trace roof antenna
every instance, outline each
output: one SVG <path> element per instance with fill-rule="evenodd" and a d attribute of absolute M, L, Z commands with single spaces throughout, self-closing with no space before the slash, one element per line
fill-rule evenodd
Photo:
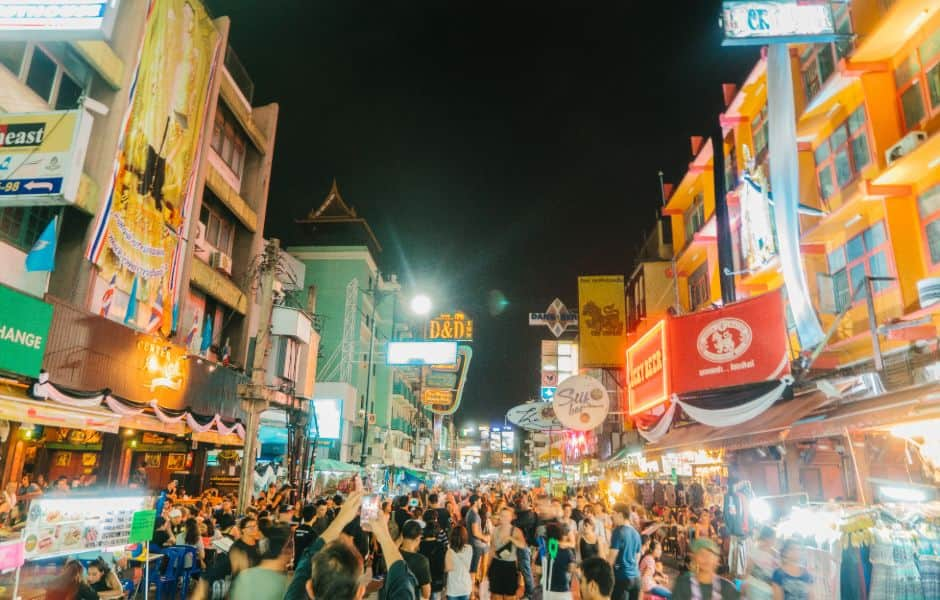
<path fill-rule="evenodd" d="M 662 205 L 665 206 L 666 204 L 666 197 L 664 185 L 664 173 L 660 170 L 658 174 L 660 186 L 661 196 Z"/>

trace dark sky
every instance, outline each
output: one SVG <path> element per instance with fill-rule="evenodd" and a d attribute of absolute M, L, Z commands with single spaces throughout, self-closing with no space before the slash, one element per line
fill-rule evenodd
<path fill-rule="evenodd" d="M 657 171 L 663 170 L 667 181 L 679 181 L 690 158 L 689 135 L 707 135 L 720 109 L 721 82 L 742 83 L 758 55 L 755 49 L 720 48 L 718 0 L 524 1 L 408 0 L 404 1 L 314 0 L 209 0 L 212 14 L 232 17 L 232 43 L 256 83 L 255 104 L 280 103 L 280 116 L 265 235 L 290 239 L 294 221 L 323 200 L 334 176 L 346 201 L 371 222 L 385 249 L 379 264 L 434 297 L 437 310 L 464 309 L 477 320 L 474 359 L 458 420 L 501 422 L 507 408 L 537 394 L 539 342 L 549 330 L 527 326 L 527 312 L 544 309 L 556 295 L 575 307 L 577 274 L 630 274 L 634 249 L 645 230 L 652 228 L 660 201 Z M 509 304 L 501 314 L 491 316 L 487 300 L 493 289 L 504 295 Z"/>

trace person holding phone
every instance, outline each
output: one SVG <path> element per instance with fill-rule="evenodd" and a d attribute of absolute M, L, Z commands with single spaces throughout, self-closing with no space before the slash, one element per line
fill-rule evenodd
<path fill-rule="evenodd" d="M 362 555 L 355 549 L 352 538 L 344 533 L 344 529 L 357 518 L 364 494 L 360 491 L 353 491 L 341 506 L 332 522 L 319 538 L 310 545 L 299 560 L 292 580 L 284 596 L 285 600 L 361 600 L 367 590 L 360 581 L 364 571 Z M 379 514 L 368 525 L 380 546 L 388 568 L 388 574 L 385 580 L 383 596 L 386 600 L 415 600 L 416 581 L 404 561 L 401 553 L 388 531 L 387 516 Z"/>

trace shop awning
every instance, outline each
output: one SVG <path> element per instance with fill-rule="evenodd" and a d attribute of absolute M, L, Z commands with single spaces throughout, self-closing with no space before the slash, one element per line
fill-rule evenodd
<path fill-rule="evenodd" d="M 814 391 L 783 402 L 778 402 L 769 408 L 758 417 L 737 426 L 718 428 L 697 424 L 674 428 L 656 443 L 647 445 L 643 452 L 647 455 L 692 450 L 741 449 L 779 443 L 785 431 L 827 403 L 829 399 L 822 392 Z"/>
<path fill-rule="evenodd" d="M 314 470 L 318 471 L 344 473 L 350 473 L 350 474 L 359 472 L 360 468 L 359 466 L 328 458 L 319 458 L 315 459 Z"/>
<path fill-rule="evenodd" d="M 604 464 L 605 467 L 612 467 L 624 462 L 626 458 L 632 451 L 636 451 L 637 447 L 624 446 L 611 456 Z"/>
<path fill-rule="evenodd" d="M 99 408 L 80 408 L 60 406 L 49 402 L 31 399 L 27 396 L 26 390 L 17 386 L 2 384 L 0 388 L 0 419 L 16 422 L 48 426 L 101 431 L 117 434 L 122 417 L 108 410 Z"/>

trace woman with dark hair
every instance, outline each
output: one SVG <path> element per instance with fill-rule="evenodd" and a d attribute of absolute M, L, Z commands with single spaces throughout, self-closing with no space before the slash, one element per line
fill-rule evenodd
<path fill-rule="evenodd" d="M 812 590 L 813 576 L 802 566 L 802 552 L 800 544 L 794 540 L 790 539 L 785 542 L 780 553 L 781 561 L 780 567 L 775 570 L 772 577 L 773 600 L 812 600 Z"/>
<path fill-rule="evenodd" d="M 557 522 L 549 522 L 546 526 L 546 534 L 548 551 L 543 560 L 542 583 L 544 600 L 572 600 L 571 585 L 571 576 L 577 566 L 575 554 L 571 548 L 565 543 L 568 538 L 566 527 Z"/>
<path fill-rule="evenodd" d="M 443 542 L 439 536 L 442 531 L 437 522 L 437 515 L 434 509 L 427 509 L 423 515 L 426 523 L 418 549 L 419 553 L 428 559 L 431 581 L 431 600 L 439 600 L 444 587 L 445 577 L 445 557 L 447 549 L 446 533 Z"/>
<path fill-rule="evenodd" d="M 579 540 L 580 559 L 583 561 L 600 555 L 599 542 L 593 518 L 589 516 L 585 516 L 581 526 L 581 534 Z"/>
<path fill-rule="evenodd" d="M 68 559 L 63 567 L 61 574 L 52 586 L 46 590 L 46 600 L 99 600 L 99 595 L 85 580 L 83 567 L 76 559 Z"/>
<path fill-rule="evenodd" d="M 468 600 L 473 589 L 473 584 L 470 571 L 473 555 L 473 550 L 469 543 L 469 538 L 466 527 L 457 524 L 452 531 L 445 557 L 445 570 L 447 574 L 446 589 L 446 596 L 448 600 Z"/>
<path fill-rule="evenodd" d="M 122 587 L 120 581 L 117 576 L 108 564 L 103 558 L 100 557 L 87 566 L 87 578 L 89 586 L 96 592 L 112 592 L 121 591 Z"/>
<path fill-rule="evenodd" d="M 662 544 L 657 538 L 651 538 L 648 544 L 648 549 L 639 563 L 639 567 L 641 579 L 641 587 L 644 594 L 670 599 L 672 596 L 671 592 L 663 586 L 663 578 L 658 566 L 658 562 L 662 554 Z"/>
<path fill-rule="evenodd" d="M 204 568 L 205 548 L 204 543 L 199 528 L 198 522 L 195 518 L 189 517 L 184 523 L 184 530 L 177 538 L 177 544 L 195 547 L 197 551 L 197 557 Z"/>
<path fill-rule="evenodd" d="M 493 526 L 492 513 L 492 507 L 488 500 L 484 498 L 479 509 L 480 527 L 487 539 L 492 539 Z M 491 546 L 488 543 L 483 545 L 483 548 L 478 571 L 479 577 L 478 581 L 482 582 L 488 578 L 491 558 L 490 553 Z"/>

